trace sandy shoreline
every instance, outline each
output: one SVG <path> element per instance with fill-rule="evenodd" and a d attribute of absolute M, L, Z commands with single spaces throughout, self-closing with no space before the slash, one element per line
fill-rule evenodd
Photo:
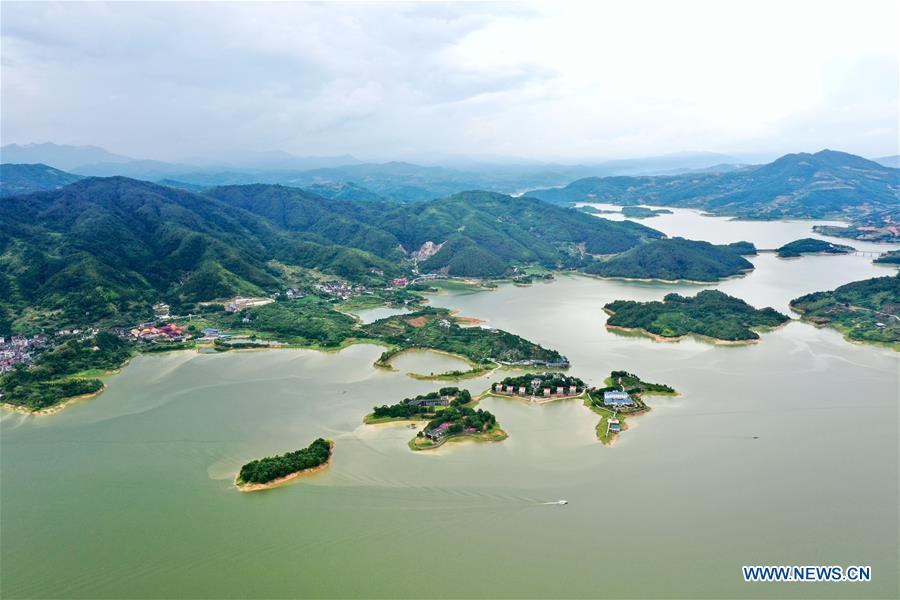
<path fill-rule="evenodd" d="M 44 416 L 58 413 L 68 406 L 76 402 L 96 397 L 107 389 L 108 385 L 104 382 L 102 386 L 97 392 L 70 397 L 63 401 L 52 406 L 34 411 L 23 406 L 7 403 L 0 403 L 0 407 L 12 411 L 27 415 L 31 415 Z"/>
<path fill-rule="evenodd" d="M 259 491 L 274 488 L 292 480 L 324 470 L 331 464 L 334 456 L 334 441 L 329 441 L 330 452 L 328 460 L 324 463 L 315 467 L 298 471 L 276 479 L 266 483 L 244 484 L 240 484 L 239 479 L 239 473 L 235 478 L 234 483 L 236 488 L 242 492 L 248 492 Z"/>

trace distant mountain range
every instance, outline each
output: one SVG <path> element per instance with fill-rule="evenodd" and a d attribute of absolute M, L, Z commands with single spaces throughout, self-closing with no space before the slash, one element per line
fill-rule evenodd
<path fill-rule="evenodd" d="M 111 153 L 98 147 L 48 144 L 10 145 L 0 147 L 0 160 L 5 163 L 26 164 L 40 163 L 81 176 L 122 176 L 156 182 L 177 183 L 177 187 L 197 189 L 226 185 L 264 183 L 306 188 L 322 186 L 327 195 L 332 194 L 327 189 L 351 184 L 383 198 L 399 202 L 423 201 L 475 189 L 508 193 L 519 193 L 529 188 L 564 185 L 578 178 L 590 176 L 646 174 L 670 174 L 703 171 L 711 168 L 720 173 L 738 167 L 740 161 L 727 155 L 703 152 L 689 152 L 646 158 L 594 162 L 581 165 L 552 164 L 533 161 L 510 162 L 448 158 L 444 166 L 423 165 L 406 162 L 367 163 L 348 155 L 327 157 L 298 157 L 282 151 L 241 153 L 219 161 L 196 159 L 184 162 L 172 162 L 138 159 Z M 350 189 L 342 191 L 357 196 L 368 195 Z"/>
<path fill-rule="evenodd" d="M 623 205 L 642 204 L 696 208 L 719 214 L 760 219 L 797 218 L 835 218 L 877 227 L 893 227 L 900 221 L 900 171 L 854 155 L 824 149 L 814 154 L 803 153 L 786 155 L 769 164 L 743 168 L 723 173 L 702 173 L 665 177 L 596 177 L 577 180 L 564 187 L 533 190 L 527 194 L 553 203 L 569 205 L 580 202 L 597 202 Z"/>
<path fill-rule="evenodd" d="M 894 155 L 892 156 L 888 156 L 871 159 L 874 161 L 884 166 L 895 168 L 900 168 L 900 155 Z"/>

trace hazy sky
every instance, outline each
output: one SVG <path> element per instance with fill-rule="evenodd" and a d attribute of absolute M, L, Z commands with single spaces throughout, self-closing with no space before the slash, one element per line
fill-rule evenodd
<path fill-rule="evenodd" d="M 365 159 L 410 159 L 448 155 L 498 155 L 559 160 L 627 157 L 693 150 L 772 155 L 830 147 L 870 156 L 898 154 L 898 2 L 886 1 L 619 1 L 530 4 L 339 3 L 2 3 L 2 143 L 52 142 L 99 145 L 131 156 L 165 159 L 227 155 L 230 151 L 282 149 L 301 155 L 353 154 Z"/>

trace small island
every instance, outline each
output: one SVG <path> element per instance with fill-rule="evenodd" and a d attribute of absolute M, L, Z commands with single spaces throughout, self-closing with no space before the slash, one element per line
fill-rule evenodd
<path fill-rule="evenodd" d="M 584 405 L 600 416 L 601 420 L 596 427 L 597 438 L 604 444 L 611 444 L 619 433 L 627 429 L 625 417 L 638 415 L 649 410 L 641 397 L 648 395 L 677 395 L 676 391 L 669 385 L 645 382 L 636 375 L 625 371 L 612 371 L 609 377 L 605 379 L 605 388 L 591 388 L 585 398 Z"/>
<path fill-rule="evenodd" d="M 429 420 L 435 417 L 437 413 L 445 407 L 452 406 L 466 405 L 472 402 L 471 393 L 467 390 L 454 387 L 444 387 L 437 391 L 405 399 L 393 405 L 385 405 L 374 407 L 373 412 L 364 418 L 365 424 L 373 424 L 397 421 Z"/>
<path fill-rule="evenodd" d="M 544 372 L 504 378 L 501 382 L 492 384 L 491 393 L 500 396 L 528 397 L 533 402 L 544 402 L 555 400 L 573 398 L 582 395 L 586 389 L 586 385 L 581 379 L 558 372 Z"/>
<path fill-rule="evenodd" d="M 610 316 L 607 321 L 607 328 L 614 331 L 637 331 L 658 341 L 677 341 L 691 334 L 702 338 L 711 339 L 718 343 L 748 343 L 758 341 L 760 336 L 753 330 L 765 330 L 778 327 L 790 321 L 789 317 L 770 308 L 757 309 L 740 299 L 728 295 L 718 290 L 703 290 L 693 297 L 687 297 L 672 293 L 665 296 L 662 302 L 657 301 L 643 302 L 618 300 L 605 305 L 604 309 Z"/>
<path fill-rule="evenodd" d="M 603 260 L 596 260 L 583 269 L 586 274 L 625 279 L 644 280 L 657 280 L 667 282 L 692 282 L 703 283 L 716 282 L 725 278 L 740 275 L 753 269 L 753 264 L 740 255 L 747 249 L 743 243 L 737 248 L 726 245 L 715 245 L 708 242 L 691 240 L 677 238 L 653 240 L 621 253 Z"/>
<path fill-rule="evenodd" d="M 900 274 L 892 276 L 879 277 L 842 285 L 833 291 L 817 292 L 802 296 L 791 301 L 791 309 L 801 314 L 802 320 L 821 327 L 827 326 L 839 330 L 846 339 L 853 342 L 886 345 L 900 351 Z"/>
<path fill-rule="evenodd" d="M 437 391 L 405 399 L 393 405 L 374 406 L 373 412 L 364 418 L 365 424 L 376 424 L 400 421 L 429 421 L 407 445 L 414 451 L 438 448 L 450 439 L 465 438 L 482 441 L 503 441 L 508 435 L 499 427 L 495 416 L 488 411 L 473 408 L 480 398 L 473 399 L 468 390 L 452 387 L 445 387 Z"/>
<path fill-rule="evenodd" d="M 626 206 L 621 209 L 621 213 L 628 218 L 649 218 L 664 214 L 673 214 L 673 211 L 666 209 L 655 209 L 643 206 Z"/>
<path fill-rule="evenodd" d="M 329 464 L 332 457 L 334 444 L 329 440 L 318 438 L 306 448 L 284 454 L 279 456 L 267 457 L 249 462 L 243 466 L 235 480 L 236 486 L 242 491 L 258 491 L 274 487 L 301 476 L 320 470 Z"/>
<path fill-rule="evenodd" d="M 449 440 L 470 439 L 478 441 L 497 442 L 504 440 L 508 437 L 507 433 L 500 428 L 494 415 L 486 410 L 476 409 L 467 406 L 455 405 L 439 411 L 417 435 L 409 443 L 410 449 L 417 451 L 438 448 Z"/>
<path fill-rule="evenodd" d="M 847 254 L 855 251 L 855 248 L 847 245 L 835 244 L 824 240 L 812 238 L 803 238 L 784 245 L 776 249 L 777 255 L 782 258 L 794 258 L 806 254 Z"/>

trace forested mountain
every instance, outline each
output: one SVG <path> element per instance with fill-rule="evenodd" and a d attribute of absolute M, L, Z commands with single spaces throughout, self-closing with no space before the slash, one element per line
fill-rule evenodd
<path fill-rule="evenodd" d="M 605 202 L 619 204 L 648 204 L 699 208 L 717 213 L 756 218 L 782 218 L 787 217 L 860 219 L 867 215 L 886 211 L 886 218 L 898 221 L 898 193 L 900 189 L 900 171 L 854 155 L 824 149 L 814 154 L 803 153 L 786 155 L 769 164 L 720 173 L 692 174 L 670 177 L 613 177 L 580 179 L 563 188 L 536 190 L 528 194 L 550 202 L 565 204 L 586 201 Z"/>
<path fill-rule="evenodd" d="M 79 180 L 82 177 L 41 164 L 17 164 L 5 163 L 0 165 L 0 196 L 20 195 L 34 192 L 58 189 Z"/>
<path fill-rule="evenodd" d="M 422 272 L 442 270 L 453 275 L 501 275 L 517 263 L 575 266 L 590 263 L 591 255 L 620 252 L 663 234 L 638 224 L 608 221 L 534 200 L 475 191 L 416 205 L 328 199 L 300 189 L 267 185 L 217 187 L 201 194 L 120 177 L 84 179 L 59 190 L 5 198 L 0 205 L 0 319 L 28 313 L 33 324 L 51 316 L 53 323 L 87 324 L 103 320 L 129 322 L 149 316 L 151 304 L 163 299 L 175 306 L 243 294 L 260 294 L 284 288 L 282 265 L 311 268 L 362 283 L 380 283 L 411 269 L 410 255 L 424 246 L 434 251 L 419 255 Z"/>
<path fill-rule="evenodd" d="M 28 309 L 60 312 L 56 321 L 85 324 L 104 319 L 133 319 L 148 315 L 150 305 L 162 298 L 175 304 L 264 291 L 278 286 L 277 272 L 269 265 L 272 260 L 309 267 L 353 278 L 365 278 L 371 266 L 397 273 L 395 264 L 359 249 L 336 245 L 317 237 L 296 235 L 261 217 L 210 197 L 119 177 L 106 179 L 87 178 L 60 190 L 7 198 L 0 202 L 0 301 L 8 316 Z"/>
<path fill-rule="evenodd" d="M 740 254 L 748 252 L 747 243 L 741 243 L 730 245 L 714 245 L 708 242 L 689 240 L 681 238 L 655 240 L 603 261 L 598 261 L 585 268 L 585 272 L 610 277 L 650 279 L 658 279 L 670 281 L 681 280 L 712 282 L 753 269 L 753 265 Z"/>
<path fill-rule="evenodd" d="M 421 271 L 426 272 L 444 269 L 451 275 L 470 276 L 501 275 L 515 263 L 535 262 L 549 267 L 586 265 L 592 254 L 610 254 L 627 250 L 646 240 L 664 237 L 660 232 L 635 223 L 609 221 L 528 198 L 516 198 L 491 192 L 466 192 L 430 202 L 402 205 L 373 202 L 327 201 L 306 191 L 280 186 L 223 186 L 208 191 L 206 195 L 265 217 L 280 227 L 317 236 L 333 243 L 361 248 L 392 260 L 417 252 L 430 241 L 437 252 L 432 256 L 422 256 Z"/>

